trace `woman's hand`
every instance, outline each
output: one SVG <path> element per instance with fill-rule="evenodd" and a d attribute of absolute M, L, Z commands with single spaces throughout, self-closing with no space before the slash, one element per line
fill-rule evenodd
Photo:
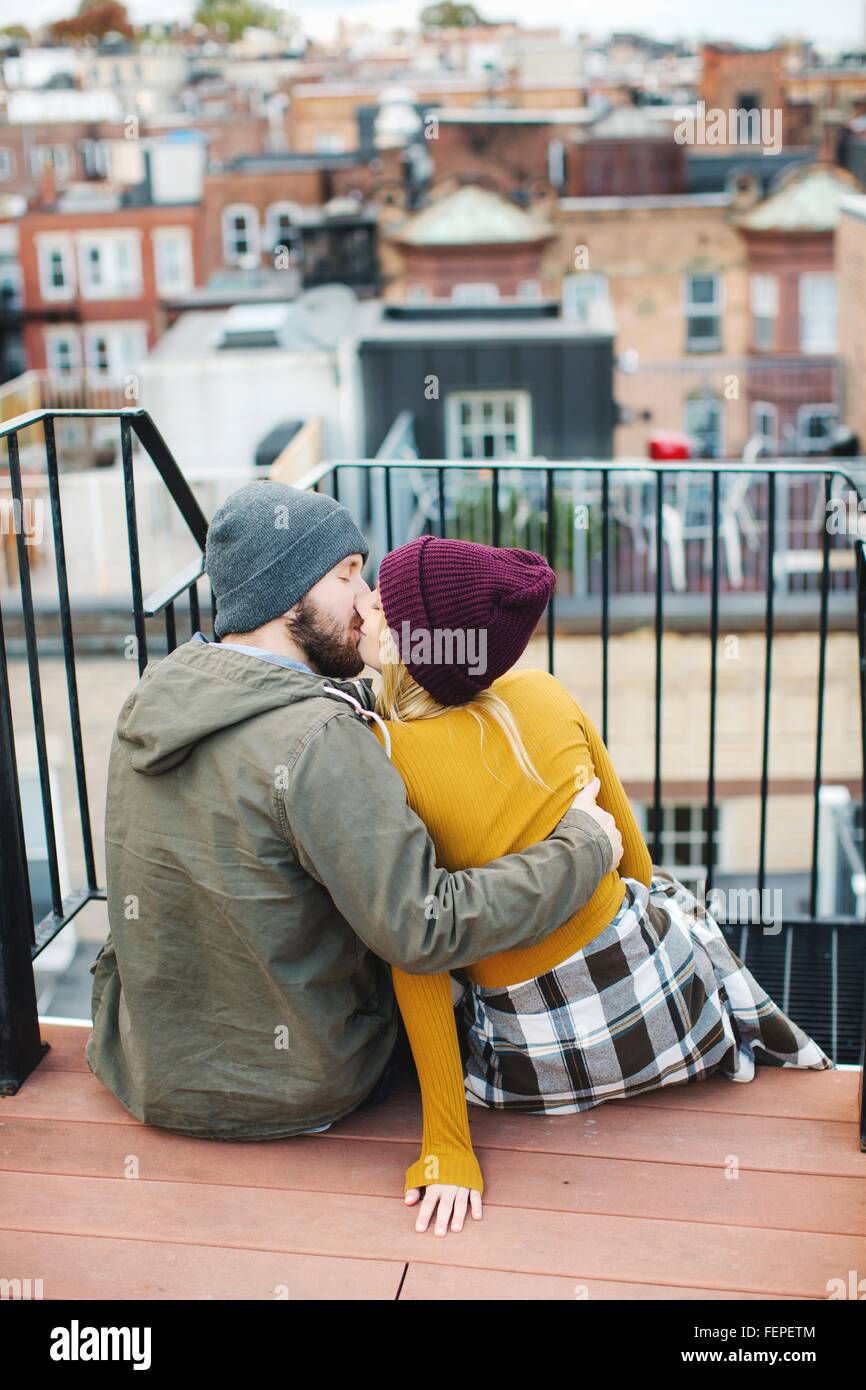
<path fill-rule="evenodd" d="M 468 1206 L 471 1200 L 472 1217 L 477 1220 L 482 1218 L 482 1195 L 479 1190 L 444 1184 L 434 1184 L 425 1186 L 423 1200 L 416 1219 L 415 1230 L 421 1232 L 426 1231 L 432 1214 L 436 1211 L 435 1235 L 442 1236 L 447 1234 L 453 1208 L 452 1231 L 461 1231 Z M 421 1196 L 421 1189 L 415 1188 L 408 1190 L 405 1195 L 405 1205 L 415 1205 Z"/>

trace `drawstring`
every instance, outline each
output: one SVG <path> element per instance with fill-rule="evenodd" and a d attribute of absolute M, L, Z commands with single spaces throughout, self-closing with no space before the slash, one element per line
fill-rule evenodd
<path fill-rule="evenodd" d="M 366 709 L 352 696 L 345 692 L 328 685 L 324 685 L 323 690 L 344 699 L 354 706 L 358 714 L 367 719 L 372 719 L 381 727 L 385 741 L 385 750 L 389 760 L 391 757 L 391 742 L 389 732 L 383 720 L 375 711 Z"/>

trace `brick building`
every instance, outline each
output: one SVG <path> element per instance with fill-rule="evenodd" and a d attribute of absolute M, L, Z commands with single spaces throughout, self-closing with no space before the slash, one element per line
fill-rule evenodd
<path fill-rule="evenodd" d="M 463 303 L 484 303 L 504 298 L 541 299 L 542 292 L 540 269 L 544 248 L 554 235 L 552 227 L 495 193 L 482 188 L 466 186 L 436 200 L 391 233 L 390 240 L 402 262 L 389 288 L 389 297 L 414 302 L 442 299 Z"/>
<path fill-rule="evenodd" d="M 746 247 L 750 302 L 750 352 L 754 358 L 748 388 L 752 433 L 764 439 L 771 453 L 813 453 L 825 447 L 838 419 L 840 401 L 837 377 L 837 288 L 834 259 L 834 240 L 842 201 L 861 186 L 853 176 L 838 168 L 818 165 L 787 175 L 774 194 L 735 219 Z"/>
<path fill-rule="evenodd" d="M 20 256 L 25 310 L 24 335 L 28 366 L 47 369 L 56 380 L 86 375 L 107 384 L 119 384 L 154 344 L 165 326 L 165 300 L 202 282 L 202 251 L 199 204 L 128 203 L 117 190 L 98 186 L 86 201 L 60 196 L 51 205 L 32 208 L 19 222 Z"/>
<path fill-rule="evenodd" d="M 705 453 L 720 454 L 741 449 L 748 430 L 742 400 L 725 393 L 727 380 L 748 349 L 748 290 L 744 244 L 731 219 L 733 203 L 730 193 L 632 198 L 568 198 L 560 200 L 554 216 L 556 239 L 548 248 L 542 265 L 546 285 L 561 284 L 563 300 L 571 313 L 580 314 L 586 301 L 600 295 L 609 297 L 615 314 L 618 355 L 629 354 L 638 370 L 616 373 L 615 395 L 624 417 L 616 433 L 615 452 L 618 456 L 646 455 L 649 434 L 659 429 L 683 430 L 697 439 Z"/>

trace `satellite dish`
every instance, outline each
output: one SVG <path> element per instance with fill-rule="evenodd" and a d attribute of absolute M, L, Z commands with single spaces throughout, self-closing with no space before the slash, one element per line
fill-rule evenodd
<path fill-rule="evenodd" d="M 334 283 L 313 288 L 302 293 L 295 302 L 295 322 L 305 337 L 318 346 L 329 348 L 334 347 L 343 339 L 351 335 L 358 314 L 358 298 L 352 289 L 340 283 Z"/>

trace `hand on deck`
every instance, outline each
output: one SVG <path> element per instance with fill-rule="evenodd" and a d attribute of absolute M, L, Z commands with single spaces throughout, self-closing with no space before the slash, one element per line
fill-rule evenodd
<path fill-rule="evenodd" d="M 479 1190 L 444 1184 L 433 1184 L 425 1187 L 423 1200 L 417 1215 L 415 1230 L 421 1232 L 426 1231 L 431 1217 L 436 1212 L 435 1235 L 442 1236 L 447 1234 L 452 1213 L 451 1230 L 458 1231 L 462 1229 L 467 1208 L 470 1203 L 473 1219 L 482 1219 L 482 1194 Z M 405 1195 L 406 1206 L 417 1203 L 421 1195 L 421 1188 L 408 1189 Z"/>

